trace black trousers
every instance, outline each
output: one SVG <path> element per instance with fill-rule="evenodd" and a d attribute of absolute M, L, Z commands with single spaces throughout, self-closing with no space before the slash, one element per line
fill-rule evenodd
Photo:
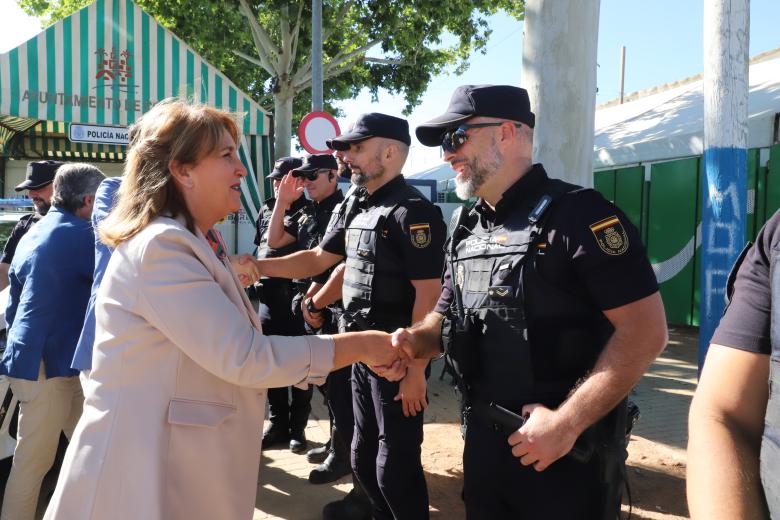
<path fill-rule="evenodd" d="M 263 296 L 259 309 L 259 313 L 263 327 L 263 334 L 270 335 L 296 336 L 305 334 L 302 316 L 292 314 L 291 303 L 295 292 L 292 283 L 285 279 L 268 279 L 263 281 Z M 311 409 L 311 401 L 313 394 L 313 388 L 310 384 L 305 390 L 293 387 L 275 388 L 269 389 L 267 394 L 269 405 L 269 420 L 273 426 L 294 431 L 302 431 L 306 426 Z"/>
<path fill-rule="evenodd" d="M 329 374 L 324 385 L 320 388 L 324 395 L 331 419 L 331 442 L 337 444 L 332 446 L 333 450 L 339 455 L 348 455 L 351 446 L 354 428 L 354 415 L 353 411 L 351 379 L 352 367 L 346 366 Z"/>
<path fill-rule="evenodd" d="M 599 476 L 599 464 L 596 458 L 584 465 L 567 457 L 558 460 L 541 473 L 531 467 L 523 466 L 512 454 L 507 439 L 509 432 L 497 431 L 477 418 L 471 416 L 467 425 L 464 453 L 464 496 L 468 520 L 494 519 L 499 520 L 535 520 L 539 519 L 572 520 L 595 520 L 599 518 L 600 500 L 603 495 Z"/>
<path fill-rule="evenodd" d="M 391 382 L 377 376 L 362 364 L 354 364 L 353 369 L 352 386 L 355 423 L 354 436 L 352 442 L 352 469 L 368 494 L 372 504 L 374 520 L 409 520 L 428 519 L 428 492 L 421 462 L 421 446 L 423 439 L 423 413 L 413 417 L 404 417 L 402 409 L 402 402 L 393 400 L 399 390 L 399 382 Z"/>

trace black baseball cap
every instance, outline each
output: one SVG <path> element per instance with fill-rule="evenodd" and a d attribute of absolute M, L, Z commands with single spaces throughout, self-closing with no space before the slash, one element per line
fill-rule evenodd
<path fill-rule="evenodd" d="M 57 170 L 65 163 L 58 161 L 47 160 L 49 161 L 36 161 L 28 163 L 26 173 L 26 179 L 20 184 L 15 187 L 15 191 L 19 192 L 25 190 L 33 190 L 40 189 L 53 182 Z"/>
<path fill-rule="evenodd" d="M 399 141 L 407 145 L 411 144 L 408 122 L 404 119 L 380 113 L 373 112 L 360 115 L 351 128 L 347 133 L 326 141 L 326 145 L 333 150 L 339 150 L 343 151 L 349 149 L 350 145 L 373 137 L 380 137 L 387 138 Z"/>
<path fill-rule="evenodd" d="M 294 169 L 294 171 L 309 172 L 325 169 L 330 170 L 338 170 L 338 165 L 336 159 L 332 154 L 318 154 L 314 155 L 307 155 L 302 164 Z"/>
<path fill-rule="evenodd" d="M 462 85 L 457 88 L 451 97 L 449 105 L 445 113 L 417 127 L 415 132 L 418 139 L 424 146 L 440 146 L 443 134 L 447 129 L 456 127 L 466 120 L 476 116 L 493 117 L 523 123 L 532 128 L 535 124 L 535 116 L 530 107 L 530 101 L 527 91 L 523 88 L 507 85 Z"/>
<path fill-rule="evenodd" d="M 303 163 L 302 159 L 295 157 L 284 157 L 279 159 L 274 163 L 274 167 L 271 173 L 266 177 L 270 179 L 281 179 L 288 173 L 299 166 Z"/>

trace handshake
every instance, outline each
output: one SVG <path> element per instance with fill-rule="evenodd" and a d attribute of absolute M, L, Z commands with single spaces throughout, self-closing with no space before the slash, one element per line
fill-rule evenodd
<path fill-rule="evenodd" d="M 410 362 L 416 358 L 429 357 L 420 355 L 416 351 L 419 347 L 414 340 L 414 334 L 408 329 L 400 328 L 391 334 L 379 331 L 364 331 L 339 334 L 334 336 L 342 341 L 346 340 L 360 343 L 360 352 L 357 360 L 364 363 L 376 374 L 390 381 L 399 381 L 405 377 L 407 368 Z"/>

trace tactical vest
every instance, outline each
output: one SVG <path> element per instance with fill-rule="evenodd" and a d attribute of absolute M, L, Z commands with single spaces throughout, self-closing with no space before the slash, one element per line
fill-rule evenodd
<path fill-rule="evenodd" d="M 261 222 L 258 228 L 258 233 L 260 236 L 260 241 L 258 245 L 257 257 L 261 259 L 266 258 L 272 258 L 285 256 L 299 250 L 297 241 L 280 248 L 272 248 L 268 246 L 268 230 L 275 201 L 276 200 L 272 198 L 265 201 L 261 211 Z M 300 211 L 302 207 L 308 205 L 308 201 L 302 197 L 296 200 L 286 214 L 290 214 Z"/>
<path fill-rule="evenodd" d="M 771 301 L 771 345 L 769 391 L 769 398 L 765 414 L 765 424 L 760 455 L 760 467 L 761 479 L 771 518 L 780 518 L 780 244 L 775 244 L 771 252 L 770 267 Z"/>
<path fill-rule="evenodd" d="M 311 204 L 304 207 L 293 217 L 297 219 L 298 225 L 298 230 L 297 242 L 301 250 L 306 250 L 314 248 L 320 243 L 326 232 L 332 215 L 339 211 L 340 204 L 345 198 L 338 188 L 332 195 L 318 204 Z"/>
<path fill-rule="evenodd" d="M 345 247 L 346 265 L 342 297 L 346 318 L 358 322 L 359 328 L 371 328 L 388 331 L 411 324 L 415 291 L 402 267 L 402 259 L 388 239 L 388 224 L 393 214 L 399 207 L 414 204 L 430 204 L 417 189 L 402 183 L 375 206 L 356 214 L 348 223 L 345 230 Z"/>
<path fill-rule="evenodd" d="M 545 224 L 561 195 L 581 188 L 556 180 L 548 180 L 525 198 L 527 203 L 517 205 L 503 223 L 492 227 L 482 223 L 476 210 L 472 210 L 463 223 L 457 227 L 447 246 L 448 265 L 461 296 L 468 327 L 455 334 L 468 334 L 459 342 L 466 356 L 456 362 L 470 397 L 485 402 L 496 402 L 515 410 L 527 403 L 539 402 L 553 408 L 559 404 L 582 376 L 592 367 L 608 336 L 608 322 L 596 306 L 548 283 L 537 273 L 536 262 L 546 238 Z M 549 326 L 540 331 L 535 324 L 548 322 Z M 457 316 L 454 300 L 449 316 Z M 529 322 L 535 325 L 533 332 L 529 331 Z"/>

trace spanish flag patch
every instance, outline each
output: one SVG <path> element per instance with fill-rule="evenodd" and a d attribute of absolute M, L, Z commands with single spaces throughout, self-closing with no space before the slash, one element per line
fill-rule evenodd
<path fill-rule="evenodd" d="M 604 253 L 611 255 L 621 255 L 628 249 L 629 241 L 624 228 L 617 216 L 614 215 L 593 223 L 589 227 L 594 236 L 599 247 Z"/>

